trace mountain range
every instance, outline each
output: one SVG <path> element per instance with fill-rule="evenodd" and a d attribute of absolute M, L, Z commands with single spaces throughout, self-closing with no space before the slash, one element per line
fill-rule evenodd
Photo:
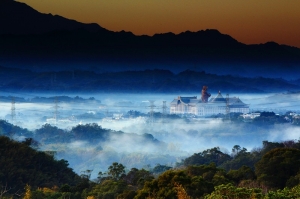
<path fill-rule="evenodd" d="M 170 33 L 156 34 L 152 36 L 143 35 L 139 36 L 124 31 L 116 32 L 110 31 L 96 24 L 85 24 L 56 15 L 40 13 L 27 5 L 13 0 L 0 0 L 0 64 L 4 66 L 27 69 L 42 72 L 70 70 L 84 70 L 98 72 L 113 72 L 129 70 L 162 69 L 178 72 L 188 69 L 198 71 L 204 71 L 221 75 L 229 74 L 250 77 L 258 76 L 291 79 L 298 79 L 300 72 L 300 48 L 269 42 L 262 44 L 247 45 L 239 42 L 230 36 L 211 29 L 194 32 L 187 31 L 179 34 Z"/>
<path fill-rule="evenodd" d="M 34 72 L 29 70 L 14 68 L 0 67 L 0 90 L 6 92 L 31 92 L 35 93 L 42 92 L 55 92 L 67 94 L 70 93 L 100 92 L 107 93 L 175 93 L 179 94 L 186 93 L 200 93 L 203 85 L 207 85 L 211 93 L 216 93 L 220 91 L 224 93 L 264 93 L 300 92 L 300 81 L 288 81 L 283 79 L 267 78 L 261 77 L 251 78 L 228 75 L 219 75 L 207 73 L 203 71 L 199 72 L 196 71 L 186 70 L 176 74 L 171 71 L 158 69 L 154 70 L 129 71 L 98 73 L 91 71 L 82 71 L 78 70 L 49 72 Z"/>

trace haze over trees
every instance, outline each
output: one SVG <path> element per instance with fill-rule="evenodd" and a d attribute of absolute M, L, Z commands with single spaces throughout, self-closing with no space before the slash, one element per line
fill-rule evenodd
<path fill-rule="evenodd" d="M 136 199 L 149 197 L 154 198 L 181 198 L 183 194 L 187 198 L 219 198 L 235 196 L 235 198 L 276 198 L 280 196 L 284 198 L 296 198 L 300 195 L 299 188 L 299 161 L 300 147 L 299 141 L 295 142 L 287 141 L 280 143 L 269 142 L 265 141 L 262 148 L 249 152 L 238 145 L 233 146 L 232 154 L 228 154 L 225 163 L 230 164 L 237 164 L 238 169 L 223 169 L 223 162 L 217 162 L 219 166 L 216 163 L 216 155 L 221 153 L 216 147 L 202 152 L 187 158 L 183 162 L 187 164 L 187 160 L 194 159 L 202 160 L 205 156 L 207 163 L 199 164 L 197 162 L 184 165 L 180 164 L 173 168 L 162 165 L 158 165 L 152 169 L 148 170 L 134 168 L 128 169 L 122 164 L 115 162 L 110 165 L 105 172 L 100 171 L 97 181 L 90 179 L 90 170 L 84 171 L 80 177 L 71 170 L 66 160 L 56 160 L 50 155 L 31 148 L 31 141 L 17 142 L 12 140 L 7 137 L 0 136 L 1 168 L 1 197 L 15 196 L 19 195 L 29 198 L 72 198 L 77 199 L 90 197 L 91 198 L 134 198 Z M 249 157 L 249 154 L 256 157 L 255 166 L 254 168 L 246 163 L 239 163 L 241 156 Z M 160 169 L 161 174 L 154 174 Z M 290 143 L 288 147 L 285 143 Z M 208 155 L 211 151 L 212 155 Z M 239 167 L 239 165 L 246 164 Z M 161 169 L 164 167 L 168 169 Z"/>

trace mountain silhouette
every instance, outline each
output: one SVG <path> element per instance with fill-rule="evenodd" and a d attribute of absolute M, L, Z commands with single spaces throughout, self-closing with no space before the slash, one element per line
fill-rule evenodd
<path fill-rule="evenodd" d="M 228 74 L 252 76 L 265 76 L 295 78 L 297 73 L 300 72 L 299 66 L 300 60 L 300 48 L 269 42 L 262 44 L 247 45 L 239 42 L 230 36 L 211 29 L 194 32 L 187 31 L 179 34 L 170 33 L 156 34 L 152 36 L 143 35 L 139 36 L 124 31 L 116 32 L 110 31 L 96 24 L 85 24 L 56 15 L 40 13 L 27 5 L 13 0 L 0 0 L 0 65 L 42 71 L 52 71 L 77 69 L 92 70 L 96 72 L 152 69 L 159 68 L 179 72 L 186 69 L 190 69 L 220 74 Z"/>
<path fill-rule="evenodd" d="M 255 78 L 248 78 L 229 75 L 218 75 L 188 70 L 175 74 L 168 70 L 162 70 L 158 69 L 154 70 L 132 71 L 113 72 L 105 73 L 97 73 L 89 71 L 80 71 L 76 70 L 72 71 L 44 72 L 34 72 L 22 69 L 2 67 L 0 66 L 0 91 L 31 92 L 40 92 L 44 91 L 51 92 L 76 92 L 99 92 L 112 93 L 116 92 L 120 93 L 124 92 L 129 93 L 173 93 L 200 92 L 203 85 L 208 85 L 211 92 L 217 93 L 220 89 L 222 92 L 241 93 L 252 93 L 275 92 L 291 91 L 295 92 L 300 90 L 300 82 L 296 81 L 290 82 L 282 79 L 266 78 L 259 77 Z"/>
<path fill-rule="evenodd" d="M 47 14 L 43 14 L 35 10 L 29 6 L 24 3 L 19 2 L 12 0 L 0 0 L 0 23 L 2 28 L 0 30 L 0 34 L 38 34 L 47 32 L 55 30 L 73 30 L 81 28 L 91 31 L 98 31 L 104 29 L 96 24 L 85 24 L 78 22 L 74 20 L 67 19 L 58 15 Z"/>

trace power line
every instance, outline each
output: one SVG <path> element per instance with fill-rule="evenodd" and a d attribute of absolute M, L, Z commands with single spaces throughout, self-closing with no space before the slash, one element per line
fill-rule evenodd
<path fill-rule="evenodd" d="M 11 123 L 14 124 L 15 124 L 15 119 L 16 115 L 15 110 L 16 110 L 15 105 L 15 99 L 16 98 L 12 97 L 11 102 Z"/>
<path fill-rule="evenodd" d="M 230 120 L 230 112 L 229 99 L 229 94 L 226 94 L 226 119 L 229 120 Z"/>
<path fill-rule="evenodd" d="M 57 97 L 55 97 L 54 102 L 55 106 L 54 104 L 54 116 L 53 117 L 55 121 L 55 125 L 57 125 L 57 121 L 59 113 L 58 108 L 59 110 L 60 106 L 58 106 L 59 100 L 58 102 Z"/>
<path fill-rule="evenodd" d="M 150 104 L 149 108 L 150 107 L 149 123 L 151 126 L 154 122 L 154 109 L 156 106 L 154 104 L 154 100 L 149 100 Z"/>
<path fill-rule="evenodd" d="M 162 112 L 162 119 L 164 123 L 165 121 L 165 119 L 167 114 L 167 110 L 166 101 L 163 101 Z"/>

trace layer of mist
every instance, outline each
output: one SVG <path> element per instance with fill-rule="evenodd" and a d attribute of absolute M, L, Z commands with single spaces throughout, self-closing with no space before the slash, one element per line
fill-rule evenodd
<path fill-rule="evenodd" d="M 179 118 L 171 119 L 160 117 L 149 121 L 149 111 L 162 112 L 163 101 L 167 101 L 167 106 L 178 95 L 151 95 L 117 94 L 110 95 L 98 94 L 89 95 L 81 94 L 82 102 L 68 102 L 62 101 L 38 102 L 32 103 L 30 99 L 36 96 L 51 97 L 55 94 L 31 94 L 1 93 L 1 95 L 20 97 L 25 98 L 24 102 L 0 102 L 1 111 L 0 118 L 23 128 L 27 128 L 33 132 L 47 123 L 62 129 L 68 134 L 75 126 L 94 123 L 104 129 L 111 129 L 112 133 L 103 141 L 79 139 L 81 137 L 73 137 L 69 140 L 60 140 L 60 137 L 46 138 L 38 140 L 41 144 L 39 148 L 44 151 L 56 151 L 56 158 L 68 160 L 72 168 L 78 173 L 88 169 L 93 170 L 92 177 L 96 177 L 98 171 L 106 171 L 111 162 L 119 162 L 123 164 L 129 169 L 133 167 L 140 168 L 153 167 L 158 164 L 173 166 L 178 162 L 191 155 L 213 147 L 219 147 L 224 152 L 230 154 L 233 145 L 239 145 L 248 149 L 248 151 L 261 147 L 262 140 L 278 141 L 299 139 L 300 127 L 294 126 L 289 123 L 263 126 L 246 123 L 235 123 L 225 122 L 217 118 Z M 299 103 L 300 94 L 273 94 L 255 95 L 241 94 L 237 96 L 245 103 L 250 105 L 251 111 L 273 111 L 279 114 L 289 111 L 299 112 Z M 75 98 L 78 94 L 68 94 L 68 97 Z M 21 140 L 27 136 L 19 136 L 13 138 Z M 181 95 L 184 96 L 196 96 L 196 93 Z M 129 115 L 130 110 L 135 114 Z"/>

